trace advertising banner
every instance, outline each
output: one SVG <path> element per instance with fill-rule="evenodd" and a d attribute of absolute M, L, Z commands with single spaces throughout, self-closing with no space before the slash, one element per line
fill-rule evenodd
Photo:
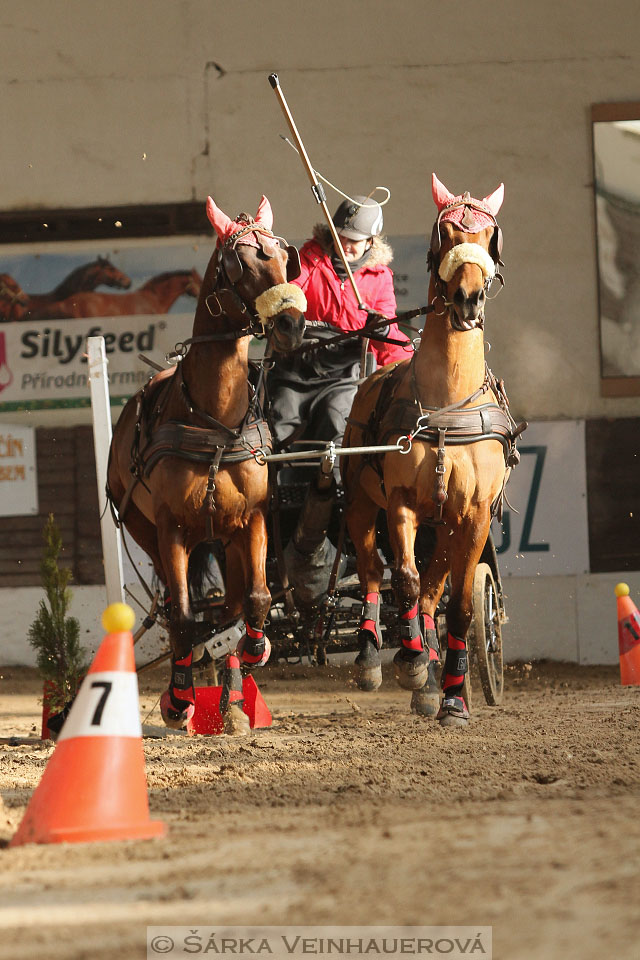
<path fill-rule="evenodd" d="M 584 421 L 566 420 L 531 423 L 518 442 L 522 462 L 512 473 L 506 489 L 507 499 L 501 524 L 494 520 L 492 530 L 502 576 L 544 576 L 582 574 L 589 572 L 589 555 Z"/>
<path fill-rule="evenodd" d="M 38 513 L 37 479 L 36 466 L 35 433 L 34 428 L 17 425 L 0 424 L 0 516 L 24 516 Z"/>
<path fill-rule="evenodd" d="M 183 237 L 166 239 L 125 240 L 119 245 L 89 241 L 5 246 L 0 249 L 0 411 L 88 405 L 86 342 L 87 336 L 105 336 L 113 403 L 132 395 L 152 372 L 139 357 L 140 352 L 160 363 L 177 342 L 189 336 L 202 276 L 215 245 L 210 237 Z"/>
<path fill-rule="evenodd" d="M 21 244 L 0 247 L 0 411 L 89 405 L 85 340 L 90 336 L 104 336 L 108 360 L 112 403 L 119 404 L 147 381 L 152 369 L 138 358 L 140 353 L 163 365 L 165 355 L 190 334 L 201 280 L 215 245 L 213 237 L 195 236 L 188 237 L 127 239 L 120 243 L 91 240 L 43 244 Z M 426 238 L 415 237 L 392 237 L 398 311 L 408 310 L 426 304 L 428 277 L 425 264 Z M 260 354 L 260 344 L 254 343 L 251 354 Z"/>

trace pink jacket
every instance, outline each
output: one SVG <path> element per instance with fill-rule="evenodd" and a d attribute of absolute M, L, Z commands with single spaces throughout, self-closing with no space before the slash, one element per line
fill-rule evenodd
<path fill-rule="evenodd" d="M 306 242 L 300 250 L 301 270 L 300 277 L 294 281 L 304 291 L 308 306 L 306 314 L 307 321 L 324 321 L 345 332 L 362 328 L 368 319 L 366 312 L 358 309 L 356 297 L 348 280 L 342 281 L 337 275 L 331 262 L 332 239 L 328 228 L 321 224 L 314 229 L 314 238 Z M 353 275 L 361 297 L 367 307 L 389 318 L 396 316 L 396 307 L 392 272 L 388 265 L 392 258 L 391 247 L 383 240 L 376 236 L 369 260 Z M 412 354 L 401 346 L 370 340 L 369 349 L 375 354 L 378 366 L 383 366 L 395 361 L 409 358 Z M 408 338 L 392 322 L 388 336 L 410 344 Z"/>

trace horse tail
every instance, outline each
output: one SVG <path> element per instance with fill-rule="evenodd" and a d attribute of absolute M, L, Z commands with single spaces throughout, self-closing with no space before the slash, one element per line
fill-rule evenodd
<path fill-rule="evenodd" d="M 216 588 L 224 592 L 223 573 L 221 567 L 222 558 L 214 543 L 203 542 L 195 546 L 189 557 L 188 570 L 188 582 L 191 599 L 202 599 L 210 588 Z"/>

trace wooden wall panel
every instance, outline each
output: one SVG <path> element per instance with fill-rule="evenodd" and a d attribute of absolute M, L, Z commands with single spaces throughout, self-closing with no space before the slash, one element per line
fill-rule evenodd
<path fill-rule="evenodd" d="M 72 428 L 40 428 L 36 430 L 36 453 L 39 512 L 38 516 L 6 517 L 0 519 L 0 587 L 41 586 L 40 568 L 44 544 L 42 532 L 49 513 L 53 513 L 62 537 L 63 547 L 60 563 L 73 571 L 72 584 L 104 583 L 104 579 L 92 430 L 89 425 Z"/>

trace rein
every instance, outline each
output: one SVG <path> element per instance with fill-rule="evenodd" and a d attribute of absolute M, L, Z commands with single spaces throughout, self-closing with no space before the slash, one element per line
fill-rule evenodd
<path fill-rule="evenodd" d="M 246 336 L 256 335 L 252 327 L 248 326 L 238 329 L 216 334 L 214 333 L 188 338 L 175 344 L 174 350 L 164 355 L 167 362 L 184 359 L 188 351 L 188 347 L 194 344 L 209 342 L 240 339 Z"/>
<path fill-rule="evenodd" d="M 339 334 L 334 337 L 323 340 L 311 340 L 307 345 L 303 345 L 290 353 L 290 356 L 314 352 L 346 341 L 355 337 L 402 346 L 408 350 L 411 346 L 404 341 L 375 333 L 377 327 L 384 327 L 394 322 L 398 323 L 421 316 L 425 316 L 434 311 L 436 307 L 432 304 L 401 313 L 392 318 L 388 318 L 373 314 L 377 318 L 360 329 Z M 307 327 L 312 328 L 314 323 L 307 320 Z M 410 327 L 414 332 L 420 332 L 416 327 Z"/>

